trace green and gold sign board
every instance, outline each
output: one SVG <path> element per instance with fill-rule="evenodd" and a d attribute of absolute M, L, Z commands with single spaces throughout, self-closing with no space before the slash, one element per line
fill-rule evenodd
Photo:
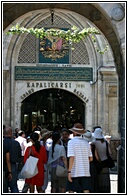
<path fill-rule="evenodd" d="M 32 67 L 24 66 L 15 66 L 15 80 L 35 80 L 42 81 L 40 80 L 49 81 L 92 81 L 93 79 L 93 72 L 92 74 L 93 69 L 88 67 L 38 67 L 30 66 Z"/>

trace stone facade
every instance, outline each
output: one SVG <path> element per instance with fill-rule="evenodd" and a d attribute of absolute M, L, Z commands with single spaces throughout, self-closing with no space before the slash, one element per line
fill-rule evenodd
<path fill-rule="evenodd" d="M 118 81 L 113 60 L 112 53 L 110 53 L 110 48 L 103 58 L 100 54 L 94 54 L 94 46 L 90 42 L 90 40 L 86 40 L 87 44 L 86 45 L 84 41 L 76 45 L 74 43 L 74 50 L 70 52 L 69 57 L 70 61 L 68 65 L 63 64 L 49 64 L 39 63 L 39 66 L 55 66 L 55 65 L 59 68 L 65 66 L 74 68 L 79 66 L 80 68 L 89 67 L 93 68 L 93 77 L 95 80 L 96 70 L 99 66 L 99 61 L 102 66 L 99 70 L 99 77 L 97 83 L 94 85 L 87 82 L 81 81 L 71 81 L 71 88 L 59 87 L 72 93 L 77 92 L 76 96 L 77 96 L 81 99 L 83 99 L 83 102 L 85 106 L 85 113 L 86 111 L 85 120 L 85 128 L 92 130 L 93 125 L 100 124 L 104 130 L 104 134 L 109 133 L 115 139 L 119 139 L 118 128 L 117 124 L 118 118 L 117 119 L 118 114 L 117 85 L 117 81 Z M 36 85 L 32 88 L 27 87 L 27 81 L 23 80 L 15 80 L 15 66 L 38 66 L 38 59 L 39 53 L 38 44 L 38 40 L 31 36 L 21 35 L 15 42 L 15 46 L 12 51 L 13 59 L 13 63 L 11 67 L 11 72 L 12 74 L 10 78 L 14 88 L 10 87 L 12 91 L 13 97 L 11 101 L 13 102 L 12 114 L 12 120 L 13 124 L 10 126 L 17 127 L 21 127 L 21 104 L 24 98 L 28 97 L 21 98 L 25 94 L 29 96 L 29 92 L 33 89 L 32 93 L 49 88 L 48 85 L 45 87 L 36 87 Z M 68 21 L 67 22 L 61 17 L 62 13 L 62 10 L 55 10 L 54 24 L 58 29 L 63 23 L 65 28 L 71 26 L 69 19 L 73 21 L 71 12 L 66 13 L 63 10 L 63 15 L 67 14 Z M 50 16 L 39 22 L 36 18 L 35 26 L 41 26 L 45 23 L 46 27 L 49 25 Z M 84 26 L 88 26 L 86 20 L 79 15 L 75 15 L 77 16 L 77 24 L 81 19 L 86 21 L 81 24 L 84 28 Z M 101 46 L 104 45 L 105 39 L 99 37 L 97 40 Z M 114 89 L 116 88 L 116 93 L 108 92 L 110 91 L 110 87 Z M 52 81 L 43 81 L 45 84 L 52 83 Z M 48 11 L 49 10 L 44 10 L 44 16 Z M 62 82 L 55 80 L 58 82 L 58 86 Z M 65 80 L 65 84 L 70 82 Z M 82 98 L 79 96 L 83 94 Z M 86 100 L 90 100 L 87 103 Z M 84 96 L 86 99 L 84 100 Z M 95 113 L 91 112 L 94 111 Z"/>
<path fill-rule="evenodd" d="M 27 92 L 31 90 L 27 85 L 27 81 L 15 80 L 15 66 L 37 66 L 38 60 L 38 53 L 36 40 L 32 39 L 26 35 L 22 35 L 18 36 L 14 35 L 7 36 L 6 33 L 11 27 L 17 23 L 27 27 L 35 27 L 42 24 L 47 25 L 50 18 L 50 9 L 54 9 L 56 25 L 59 29 L 62 26 L 56 21 L 61 21 L 65 26 L 69 28 L 74 25 L 79 27 L 81 29 L 84 27 L 96 26 L 100 29 L 102 36 L 96 38 L 100 49 L 104 48 L 106 40 L 109 45 L 109 51 L 102 56 L 96 52 L 94 47 L 89 38 L 76 46 L 75 51 L 70 53 L 70 58 L 69 65 L 72 67 L 93 67 L 93 81 L 88 82 L 82 81 L 80 82 L 72 81 L 71 88 L 67 87 L 66 90 L 76 95 L 80 99 L 82 100 L 85 107 L 85 125 L 88 129 L 92 129 L 93 126 L 98 124 L 102 126 L 105 135 L 107 133 L 111 135 L 113 141 L 121 139 L 121 148 L 120 152 L 122 155 L 120 162 L 123 167 L 120 167 L 120 180 L 118 181 L 124 182 L 124 175 L 125 167 L 124 163 L 125 155 L 125 124 L 124 126 L 125 102 L 124 96 L 125 90 L 125 70 L 124 66 L 125 62 L 125 18 L 124 14 L 125 8 L 125 3 L 86 3 L 88 4 L 81 3 L 75 4 L 69 3 L 47 4 L 43 3 L 39 4 L 34 3 L 30 4 L 29 3 L 21 4 L 19 8 L 17 4 L 8 4 L 4 3 L 4 20 L 3 25 L 4 29 L 3 38 L 3 111 L 3 123 L 13 127 L 13 128 L 21 126 L 21 104 L 23 100 L 23 94 L 28 95 Z M 43 90 L 48 87 L 33 87 L 34 91 L 31 91 L 31 95 L 39 90 Z M 123 182 L 119 188 L 119 192 L 125 192 L 125 183 Z M 26 45 L 27 41 L 31 43 L 31 48 Z M 45 83 L 50 83 L 53 81 L 45 81 Z M 17 7 L 18 12 L 16 14 L 15 10 Z M 62 82 L 61 81 L 57 81 L 58 85 Z M 64 83 L 68 83 L 71 81 L 64 81 Z M 84 96 L 88 99 L 83 99 Z M 121 116 L 121 123 L 119 120 Z M 83 53 L 79 51 L 85 51 Z M 58 67 L 63 65 L 57 65 Z"/>

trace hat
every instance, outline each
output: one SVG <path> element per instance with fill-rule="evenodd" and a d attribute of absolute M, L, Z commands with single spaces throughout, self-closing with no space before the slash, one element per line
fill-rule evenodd
<path fill-rule="evenodd" d="M 91 142 L 96 139 L 93 137 L 91 132 L 87 131 L 84 135 L 83 133 L 83 137 L 86 141 Z"/>
<path fill-rule="evenodd" d="M 110 139 L 112 137 L 110 135 L 106 135 L 104 136 L 106 139 Z"/>
<path fill-rule="evenodd" d="M 40 131 L 36 130 L 36 131 L 33 132 L 40 134 Z"/>
<path fill-rule="evenodd" d="M 69 130 L 78 134 L 80 134 L 80 135 L 85 133 L 86 131 L 84 129 L 82 124 L 81 123 L 77 123 L 73 125 L 75 126 L 70 129 Z"/>
<path fill-rule="evenodd" d="M 96 128 L 94 132 L 94 137 L 97 139 L 103 139 L 104 137 L 102 133 L 103 132 L 101 128 Z"/>
<path fill-rule="evenodd" d="M 41 135 L 43 139 L 45 136 L 50 134 L 51 133 L 53 132 L 51 131 L 50 131 L 44 128 L 43 130 L 42 128 Z"/>
<path fill-rule="evenodd" d="M 44 128 L 43 128 L 40 133 L 41 135 L 50 130 L 47 130 L 49 129 Z"/>
<path fill-rule="evenodd" d="M 19 136 L 21 136 L 26 133 L 22 130 L 19 130 L 18 133 Z"/>
<path fill-rule="evenodd" d="M 42 138 L 43 138 L 47 135 L 51 134 L 52 132 L 53 131 L 49 131 L 47 132 L 43 134 L 42 133 Z"/>

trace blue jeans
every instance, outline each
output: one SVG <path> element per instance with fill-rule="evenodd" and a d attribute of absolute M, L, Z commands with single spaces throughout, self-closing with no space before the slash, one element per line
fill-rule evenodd
<path fill-rule="evenodd" d="M 8 187 L 10 187 L 11 193 L 19 193 L 17 182 L 18 173 L 17 169 L 17 165 L 15 164 L 11 164 L 12 180 L 10 181 L 8 181 Z"/>

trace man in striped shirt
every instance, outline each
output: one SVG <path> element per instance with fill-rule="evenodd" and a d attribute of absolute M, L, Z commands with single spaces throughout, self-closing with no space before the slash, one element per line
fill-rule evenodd
<path fill-rule="evenodd" d="M 89 193 L 91 188 L 90 166 L 90 161 L 93 161 L 91 149 L 89 143 L 89 139 L 90 138 L 86 137 L 86 132 L 84 129 L 82 124 L 78 123 L 76 123 L 73 128 L 69 129 L 70 130 L 73 132 L 73 139 L 68 142 L 68 148 L 69 166 L 68 173 L 69 189 L 69 193 L 78 192 L 80 192 Z"/>

